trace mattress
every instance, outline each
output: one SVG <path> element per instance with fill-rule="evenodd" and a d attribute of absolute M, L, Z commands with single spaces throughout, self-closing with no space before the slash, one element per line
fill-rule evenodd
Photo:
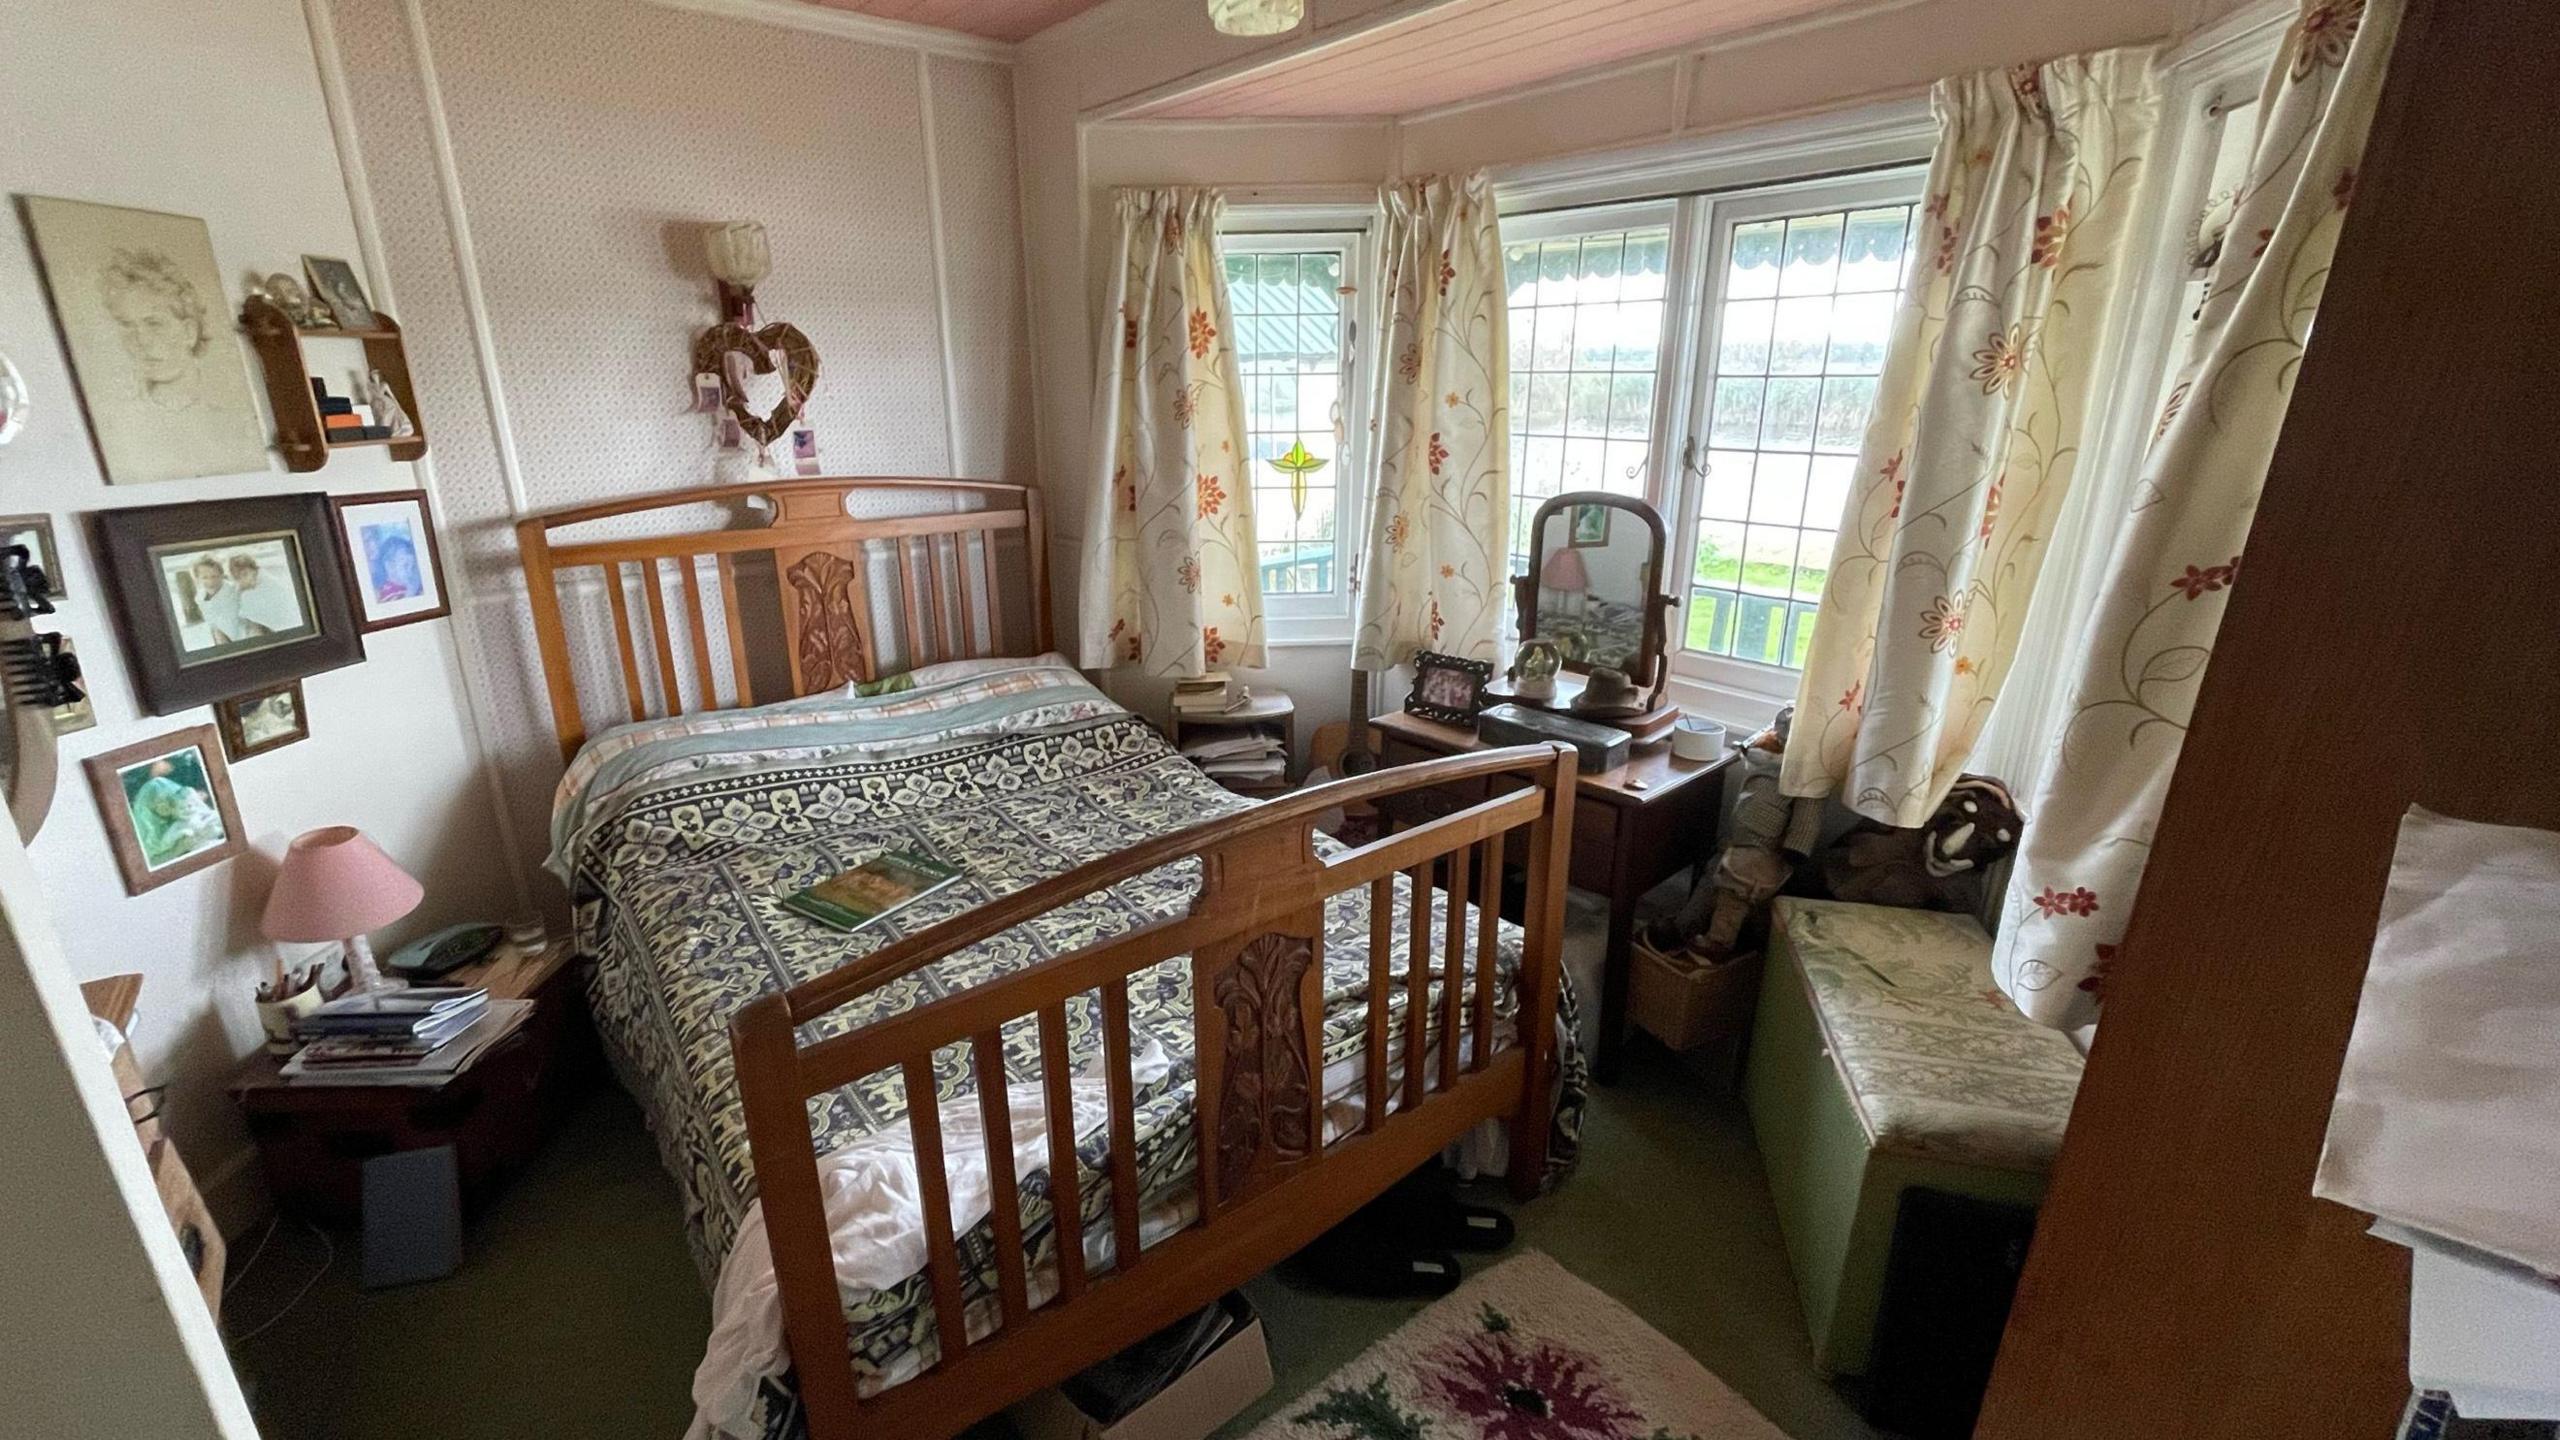
<path fill-rule="evenodd" d="M 571 886 L 596 1023 L 683 1193 L 689 1241 L 707 1280 L 717 1274 L 754 1202 L 754 1174 L 726 1031 L 731 1016 L 756 997 L 819 976 L 905 935 L 1152 837 L 1247 808 L 1060 661 L 935 666 L 908 692 L 869 699 L 833 696 L 620 728 L 590 744 L 564 778 L 555 817 L 553 864 Z M 1149 872 L 1046 913 L 916 972 L 804 1027 L 804 1041 L 858 1027 L 1181 911 L 1197 887 L 1194 863 Z M 1136 1098 L 1141 1203 L 1169 1230 L 1192 1183 L 1192 1011 L 1187 960 L 1177 959 L 1130 977 L 1133 1046 L 1160 1061 L 1141 1076 Z M 926 851 L 962 868 L 962 881 L 850 936 L 784 911 L 782 897 L 890 847 Z M 1354 1096 L 1362 1070 L 1369 973 L 1366 889 L 1327 903 L 1323 1027 L 1328 1094 Z M 858 1386 L 873 1393 L 932 1364 L 936 1341 L 926 1279 L 919 1273 L 845 1295 Z M 886 1071 L 811 1102 L 813 1133 L 822 1156 L 905 1126 L 904 1083 Z M 1079 1128 L 1080 1193 L 1089 1243 L 1111 1228 L 1106 1134 Z M 1055 1263 L 1046 1166 L 1022 1173 L 1025 1244 L 1036 1271 Z M 1584 1084 L 1569 1025 L 1551 1165 L 1569 1167 L 1575 1154 Z M 749 1425 L 723 1421 L 728 1433 L 787 1435 L 797 1422 L 787 1379 L 763 1376 Z M 980 1222 L 959 1238 L 965 1283 L 974 1303 L 994 1294 L 993 1227 Z M 1096 996 L 1067 1007 L 1070 1056 L 1080 1071 L 1096 1063 L 1102 1044 Z M 1036 1026 L 1027 1016 L 1002 1032 L 1009 1083 L 1040 1082 Z M 1407 888 L 1395 881 L 1391 1010 L 1404 1012 Z M 935 1057 L 942 1105 L 975 1088 L 964 1047 Z M 1513 974 L 1521 954 L 1519 931 L 1505 923 L 1497 931 L 1497 974 Z"/>

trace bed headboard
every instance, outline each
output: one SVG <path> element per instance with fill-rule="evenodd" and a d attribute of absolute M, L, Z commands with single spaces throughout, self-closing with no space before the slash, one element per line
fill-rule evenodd
<path fill-rule="evenodd" d="M 931 478 L 821 477 L 696 488 L 554 511 L 521 519 L 516 530 L 551 708 L 564 758 L 573 756 L 588 735 L 561 578 L 593 580 L 566 588 L 582 597 L 601 587 L 628 716 L 637 719 L 738 707 L 815 693 L 878 677 L 892 655 L 896 671 L 942 660 L 1037 655 L 1053 648 L 1044 536 L 1038 492 L 1016 484 Z M 651 515 L 725 504 L 734 523 L 716 528 L 652 534 Z M 617 519 L 617 534 L 564 542 L 554 531 Z M 628 587 L 636 580 L 646 627 L 636 623 Z M 937 500 L 962 508 L 929 510 Z"/>

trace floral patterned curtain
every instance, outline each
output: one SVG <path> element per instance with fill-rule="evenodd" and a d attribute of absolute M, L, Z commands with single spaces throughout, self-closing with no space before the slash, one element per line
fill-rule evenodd
<path fill-rule="evenodd" d="M 1505 272 L 1490 181 L 1480 172 L 1467 177 L 1427 177 L 1387 187 L 1380 196 L 1384 216 L 1379 283 L 1384 309 L 1375 499 L 1360 578 L 1355 668 L 1373 671 L 1410 660 L 1419 649 L 1490 661 L 1509 601 L 1507 538 L 1510 477 Z"/>
<path fill-rule="evenodd" d="M 1117 318 L 1102 337 L 1092 431 L 1098 464 L 1090 486 L 1080 610 L 1080 665 L 1091 670 L 1127 664 L 1161 677 L 1264 664 L 1264 633 L 1241 390 L 1237 386 L 1230 306 L 1215 236 L 1225 197 L 1207 189 L 1122 190 L 1117 202 L 1118 244 L 1104 314 Z"/>
<path fill-rule="evenodd" d="M 2399 21 L 2399 0 L 2311 0 L 2288 35 L 2262 94 L 2254 154 L 2214 266 L 2190 353 L 2160 417 L 2085 639 L 2067 718 L 2035 792 L 1995 952 L 1994 975 L 2028 1016 L 2063 1029 L 2096 1019 L 2106 973 L 2127 923 L 2160 811 L 2244 547 L 2327 274 Z"/>
<path fill-rule="evenodd" d="M 2052 525 L 2074 480 L 2115 298 L 2127 267 L 2126 240 L 2159 110 L 2150 51 L 2116 51 L 1949 78 L 1932 95 L 1940 130 L 1912 255 L 1923 268 L 1907 289 L 1836 541 L 1781 782 L 1787 795 L 1841 794 L 1856 812 L 1899 826 L 1922 824 L 1960 774 L 2011 665 Z"/>

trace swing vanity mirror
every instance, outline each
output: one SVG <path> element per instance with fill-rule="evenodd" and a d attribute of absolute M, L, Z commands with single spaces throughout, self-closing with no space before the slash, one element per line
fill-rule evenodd
<path fill-rule="evenodd" d="M 1561 653 L 1564 670 L 1582 676 L 1601 669 L 1618 670 L 1634 683 L 1621 708 L 1631 712 L 1655 708 L 1668 675 L 1665 663 L 1666 614 L 1673 602 L 1659 591 L 1666 543 L 1664 526 L 1652 506 L 1639 499 L 1600 492 L 1571 492 L 1544 501 L 1533 519 L 1531 572 L 1513 580 L 1520 638 L 1550 641 Z"/>

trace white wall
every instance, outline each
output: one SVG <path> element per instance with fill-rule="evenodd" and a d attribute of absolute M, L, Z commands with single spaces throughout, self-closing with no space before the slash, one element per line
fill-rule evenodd
<path fill-rule="evenodd" d="M 526 872 L 541 862 L 558 759 L 512 536 L 512 520 L 532 511 L 712 482 L 715 422 L 688 410 L 691 337 L 719 319 L 699 236 L 708 221 L 754 218 L 768 226 L 775 268 L 757 294 L 763 319 L 797 324 L 822 356 L 809 411 L 828 472 L 1031 479 L 1031 403 L 1014 154 L 1013 83 L 997 48 L 952 36 L 940 54 L 871 39 L 860 18 L 781 0 L 722 16 L 629 0 L 315 0 L 328 29 L 323 61 L 343 72 L 357 151 L 435 447 L 472 684 L 486 707 L 507 824 Z M 611 642 L 572 623 L 573 648 L 601 675 Z M 537 876 L 537 899 L 557 907 L 558 885 Z M 590 713 L 591 732 L 623 716 Z"/>
<path fill-rule="evenodd" d="M 251 475 L 110 488 L 102 481 L 22 229 L 12 217 L 0 239 L 0 335 L 35 396 L 28 429 L 0 454 L 0 511 L 51 513 L 71 594 L 56 625 L 77 641 L 100 724 L 63 742 L 64 763 L 52 818 L 31 853 L 80 979 L 136 970 L 146 976 L 134 1040 L 149 1079 L 169 1082 L 167 1125 L 222 1220 L 235 1226 L 258 1201 L 246 1135 L 220 1082 L 258 1036 L 249 992 L 270 962 L 255 929 L 276 854 L 294 833 L 328 823 L 356 824 L 427 883 L 427 902 L 386 940 L 469 916 L 502 915 L 520 902 L 499 853 L 486 841 L 493 817 L 449 623 L 429 621 L 369 637 L 367 662 L 307 681 L 310 740 L 242 762 L 231 772 L 243 823 L 259 852 L 128 898 L 78 758 L 210 720 L 207 708 L 157 718 L 139 712 L 80 516 L 106 508 L 300 491 L 414 488 L 415 472 L 374 452 L 348 452 L 315 474 L 289 475 L 278 461 Z M 168 210 L 205 219 L 235 309 L 244 275 L 298 267 L 302 253 L 356 257 L 358 241 L 300 6 L 293 0 L 126 0 L 126 4 L 16 6 L 0 72 L 0 189 Z"/>

